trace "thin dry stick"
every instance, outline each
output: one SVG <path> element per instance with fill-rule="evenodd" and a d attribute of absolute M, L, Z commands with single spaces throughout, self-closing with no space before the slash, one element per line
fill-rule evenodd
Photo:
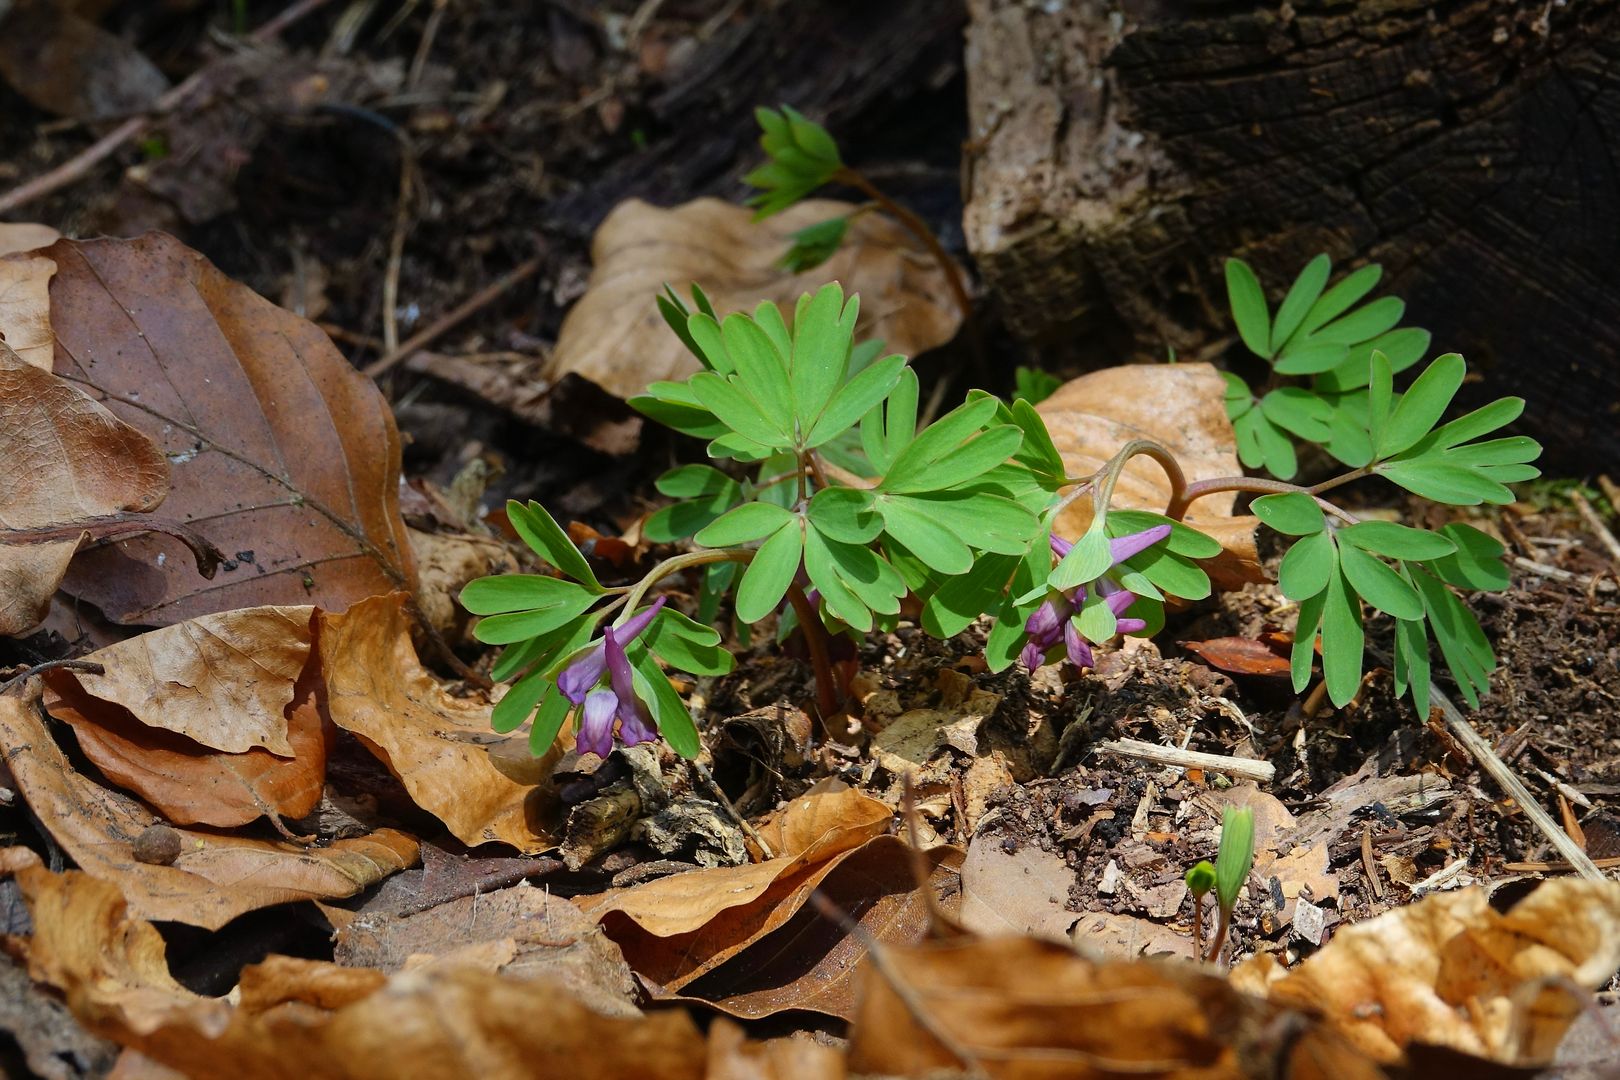
<path fill-rule="evenodd" d="M 1127 757 L 1179 768 L 1199 768 L 1261 783 L 1270 783 L 1275 777 L 1275 768 L 1270 762 L 1197 752 L 1131 739 L 1104 740 L 1097 744 L 1097 749 Z"/>
<path fill-rule="evenodd" d="M 97 165 L 111 156 L 126 144 L 143 136 L 160 116 L 173 111 L 187 100 L 204 82 L 219 60 L 205 65 L 160 97 L 148 112 L 128 119 L 66 162 L 0 196 L 0 214 L 6 214 L 80 180 Z M 269 41 L 296 22 L 327 4 L 331 0 L 298 0 L 280 14 L 250 34 L 248 40 L 258 43 Z"/>
<path fill-rule="evenodd" d="M 105 675 L 105 670 L 102 664 L 90 661 L 74 659 L 59 659 L 35 665 L 24 670 L 15 676 L 0 684 L 0 694 L 4 694 L 14 687 L 21 685 L 34 676 L 47 671 L 62 669 L 96 675 Z"/>
<path fill-rule="evenodd" d="M 407 77 L 406 86 L 407 90 L 414 90 L 420 82 L 423 72 L 448 4 L 448 0 L 434 0 L 433 7 L 428 17 Z"/>
<path fill-rule="evenodd" d="M 1586 524 L 1605 546 L 1616 564 L 1620 566 L 1620 543 L 1588 501 L 1580 492 L 1571 492 L 1570 497 Z"/>
<path fill-rule="evenodd" d="M 1496 753 L 1438 686 L 1431 683 L 1431 698 L 1440 708 L 1452 733 L 1502 789 L 1518 803 L 1532 823 L 1543 833 L 1566 862 L 1583 877 L 1592 880 L 1606 880 L 1592 860 L 1557 823 L 1539 803 L 1523 782 Z"/>
<path fill-rule="evenodd" d="M 366 367 L 363 373 L 375 379 L 410 357 L 430 343 L 497 299 L 512 287 L 536 273 L 540 266 L 540 259 L 534 256 L 429 325 L 395 349 Z"/>
<path fill-rule="evenodd" d="M 758 846 L 763 860 L 773 859 L 775 855 L 772 848 L 739 811 L 714 778 L 708 768 L 700 762 L 695 760 L 688 762 L 689 767 L 698 774 L 744 834 Z"/>
<path fill-rule="evenodd" d="M 401 156 L 396 209 L 383 288 L 382 306 L 384 352 L 390 355 L 398 349 L 397 324 L 398 289 L 404 248 L 411 224 L 410 202 L 416 169 L 414 148 L 408 135 L 401 129 L 395 128 L 395 133 Z"/>

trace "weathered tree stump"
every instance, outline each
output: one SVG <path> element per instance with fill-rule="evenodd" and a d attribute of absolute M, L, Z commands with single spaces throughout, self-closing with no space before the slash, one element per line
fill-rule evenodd
<path fill-rule="evenodd" d="M 975 164 L 966 224 L 968 242 L 1016 334 L 1039 346 L 1073 342 L 1108 320 L 1121 319 L 1146 353 L 1198 346 L 1212 320 L 1226 326 L 1219 261 L 1233 253 L 1252 261 L 1272 290 L 1279 290 L 1313 253 L 1327 250 L 1340 267 L 1375 260 L 1386 267 L 1385 289 L 1409 300 L 1408 322 L 1434 330 L 1436 349 L 1464 352 L 1492 394 L 1519 393 L 1531 401 L 1523 424 L 1547 443 L 1554 466 L 1581 471 L 1620 464 L 1620 5 L 1613 0 L 1451 0 L 1301 0 L 1293 6 L 1089 0 L 1036 4 L 1015 0 L 972 0 L 968 68 Z"/>

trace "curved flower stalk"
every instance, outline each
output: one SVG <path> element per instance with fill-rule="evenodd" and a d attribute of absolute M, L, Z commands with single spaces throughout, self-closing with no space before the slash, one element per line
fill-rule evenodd
<path fill-rule="evenodd" d="M 1173 528 L 1166 523 L 1110 540 L 1110 568 L 1094 580 L 1066 592 L 1055 591 L 1028 618 L 1025 628 L 1028 638 L 1019 658 L 1031 673 L 1048 661 L 1049 655 L 1061 644 L 1064 648 L 1064 658 L 1077 668 L 1094 667 L 1093 642 L 1086 639 L 1079 626 L 1078 612 L 1089 596 L 1096 595 L 1114 616 L 1116 632 L 1133 634 L 1146 628 L 1145 620 L 1124 617 L 1124 612 L 1136 601 L 1136 595 L 1119 582 L 1113 572 L 1114 567 L 1168 537 Z M 1067 555 L 1074 545 L 1067 540 L 1052 534 L 1049 545 L 1060 560 Z"/>
<path fill-rule="evenodd" d="M 667 601 L 663 596 L 619 627 L 605 627 L 602 640 L 562 671 L 557 680 L 558 689 L 578 710 L 576 745 L 581 752 L 589 752 L 605 758 L 611 753 L 615 740 L 627 747 L 655 740 L 659 734 L 647 704 L 637 696 L 626 647 L 644 631 Z M 599 686 L 605 674 L 608 685 Z"/>

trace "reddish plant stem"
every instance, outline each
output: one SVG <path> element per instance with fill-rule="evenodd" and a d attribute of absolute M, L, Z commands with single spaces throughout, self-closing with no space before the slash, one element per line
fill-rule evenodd
<path fill-rule="evenodd" d="M 1204 895 L 1200 894 L 1193 897 L 1194 904 L 1193 915 L 1193 930 L 1195 949 L 1195 957 L 1201 959 L 1205 957 L 1204 924 Z"/>
<path fill-rule="evenodd" d="M 786 594 L 794 610 L 809 653 L 815 678 L 818 708 L 823 725 L 839 710 L 839 699 L 830 657 L 828 636 L 818 613 L 801 587 L 795 583 L 789 586 Z"/>
<path fill-rule="evenodd" d="M 1182 520 L 1191 504 L 1200 498 L 1222 492 L 1235 491 L 1261 494 L 1294 493 L 1310 495 L 1321 508 L 1349 524 L 1356 524 L 1360 519 L 1329 501 L 1315 494 L 1318 489 L 1257 477 L 1225 477 L 1196 482 L 1182 487 L 1173 497 L 1164 514 L 1175 520 Z"/>
<path fill-rule="evenodd" d="M 1219 911 L 1219 917 L 1215 934 L 1209 951 L 1205 959 L 1212 963 L 1221 963 L 1231 920 L 1231 912 L 1223 906 Z"/>
<path fill-rule="evenodd" d="M 970 320 L 973 312 L 973 304 L 960 268 L 944 249 L 926 223 L 913 212 L 893 200 L 862 173 L 848 166 L 843 166 L 832 176 L 832 181 L 856 188 L 868 196 L 886 212 L 897 220 L 925 246 L 942 270 L 964 321 Z"/>

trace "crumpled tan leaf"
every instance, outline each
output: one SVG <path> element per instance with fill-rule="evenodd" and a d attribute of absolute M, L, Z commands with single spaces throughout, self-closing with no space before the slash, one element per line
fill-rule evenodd
<path fill-rule="evenodd" d="M 1189 481 L 1242 475 L 1233 430 L 1225 411 L 1225 381 L 1209 363 L 1122 365 L 1093 372 L 1068 382 L 1035 408 L 1044 420 L 1071 476 L 1085 476 L 1095 471 L 1131 439 L 1150 438 L 1171 450 Z M 1234 517 L 1235 492 L 1222 492 L 1197 500 L 1184 520 L 1222 543 L 1223 554 L 1202 564 L 1217 587 L 1232 588 L 1266 579 L 1254 546 L 1255 517 Z M 1112 506 L 1164 512 L 1173 491 L 1162 466 L 1146 456 L 1136 456 L 1127 463 L 1116 486 Z M 1057 519 L 1056 532 L 1071 538 L 1083 533 L 1092 516 L 1088 499 L 1078 499 Z"/>
<path fill-rule="evenodd" d="M 1292 970 L 1284 970 L 1268 958 L 1254 957 L 1234 971 L 1234 984 L 1284 1005 L 1320 1011 L 1370 1058 L 1386 1062 L 1399 1062 L 1411 1043 L 1440 1045 L 1510 1065 L 1532 1067 L 1549 1063 L 1571 1021 L 1584 1009 L 1588 992 L 1603 985 L 1620 965 L 1620 883 L 1561 878 L 1544 882 L 1504 914 L 1491 907 L 1484 891 L 1476 887 L 1436 894 L 1336 932 L 1327 946 Z"/>
<path fill-rule="evenodd" d="M 419 663 L 400 595 L 372 597 L 339 614 L 321 614 L 317 635 L 319 656 L 327 686 L 329 715 L 337 726 L 355 734 L 398 777 L 418 806 L 439 818 L 458 839 L 471 846 L 491 841 L 505 842 L 528 854 L 554 847 L 555 792 L 549 778 L 562 747 L 539 759 L 530 756 L 527 733 L 501 735 L 490 728 L 491 703 L 483 697 L 455 698 Z"/>
<path fill-rule="evenodd" d="M 961 320 L 941 270 L 901 226 L 879 214 L 863 214 L 851 223 L 845 242 L 825 264 L 795 275 L 777 266 L 797 230 L 852 212 L 855 206 L 831 200 L 806 200 L 764 221 L 754 222 L 751 209 L 706 197 L 667 210 L 633 199 L 620 204 L 600 225 L 592 243 L 593 269 L 587 291 L 565 317 L 546 375 L 552 382 L 576 373 L 623 399 L 640 394 L 654 381 L 686 378 L 700 367 L 663 321 L 655 303 L 666 282 L 690 305 L 690 285 L 701 285 L 721 316 L 772 300 L 791 318 L 797 297 L 835 279 L 862 298 L 857 339 L 883 339 L 888 351 L 913 356 L 951 340 Z"/>
<path fill-rule="evenodd" d="M 0 343 L 0 634 L 21 634 L 39 623 L 81 540 L 80 523 L 124 511 L 149 512 L 163 502 L 168 490 L 168 462 L 150 439 L 117 418 L 73 384 L 21 359 L 12 349 Z M 42 542 L 26 532 L 50 529 L 67 535 Z"/>
<path fill-rule="evenodd" d="M 4 254 L 8 238 L 0 232 L 0 295 L 0 341 L 11 347 L 25 362 L 47 371 L 53 366 L 54 340 L 49 317 L 49 283 L 57 268 L 53 260 L 31 253 Z M 28 243 L 25 237 L 16 237 L 16 242 Z"/>
<path fill-rule="evenodd" d="M 0 697 L 0 740 L 22 796 L 52 836 L 85 872 L 118 885 L 138 916 L 216 929 L 244 912 L 292 901 L 347 897 L 416 861 L 417 841 L 389 828 L 317 848 L 180 828 L 180 853 L 170 866 L 137 861 L 133 853 L 136 838 L 159 820 L 141 803 L 96 784 L 75 769 L 50 736 L 36 710 L 37 700 L 9 694 Z"/>
<path fill-rule="evenodd" d="M 144 725 L 181 734 L 201 745 L 232 754 L 260 747 L 282 757 L 294 756 L 287 734 L 286 707 L 293 697 L 294 686 L 310 655 L 312 606 L 251 608 L 210 614 L 144 633 L 93 653 L 87 659 L 102 665 L 105 673 L 62 673 L 92 697 L 122 706 Z"/>

